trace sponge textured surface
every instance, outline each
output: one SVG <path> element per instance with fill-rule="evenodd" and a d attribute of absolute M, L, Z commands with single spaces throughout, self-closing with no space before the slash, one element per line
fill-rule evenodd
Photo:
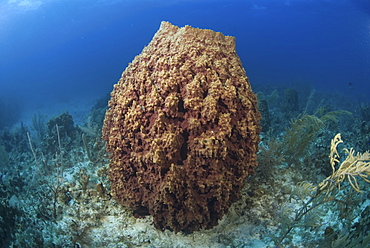
<path fill-rule="evenodd" d="M 180 28 L 163 21 L 161 26 L 149 44 L 129 65 L 114 88 L 104 122 L 103 137 L 107 142 L 107 150 L 110 154 L 110 177 L 112 194 L 119 203 L 133 209 L 137 215 L 151 214 L 158 229 L 190 232 L 195 230 L 211 228 L 217 224 L 233 202 L 239 199 L 244 178 L 253 173 L 257 163 L 256 157 L 260 128 L 260 115 L 257 109 L 257 101 L 235 49 L 235 38 L 211 30 L 199 29 L 188 26 Z"/>

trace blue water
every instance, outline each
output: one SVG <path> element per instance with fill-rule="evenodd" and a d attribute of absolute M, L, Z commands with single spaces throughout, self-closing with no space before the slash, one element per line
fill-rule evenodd
<path fill-rule="evenodd" d="M 337 132 L 341 132 L 347 148 L 354 147 L 359 153 L 370 149 L 370 0 L 113 0 L 0 0 L 0 247 L 23 247 L 108 247 L 124 247 L 150 243 L 154 247 L 201 247 L 202 241 L 224 247 L 264 247 L 285 233 L 280 217 L 289 212 L 308 209 L 301 199 L 295 203 L 295 186 L 303 179 L 317 184 L 333 172 L 328 160 L 330 141 Z M 104 167 L 108 162 L 100 132 L 106 101 L 87 115 L 96 101 L 110 93 L 126 67 L 152 39 L 162 20 L 181 27 L 187 25 L 215 30 L 236 37 L 237 49 L 253 88 L 266 103 L 263 119 L 266 128 L 261 134 L 259 166 L 254 177 L 249 177 L 241 200 L 234 209 L 216 229 L 191 236 L 167 232 L 163 235 L 153 231 L 150 222 L 133 221 L 131 213 L 110 202 L 109 184 Z M 316 204 L 322 224 L 300 229 L 300 222 L 291 222 L 295 230 L 284 239 L 284 244 L 297 243 L 316 245 L 321 242 L 323 247 L 338 236 L 344 242 L 347 234 L 347 243 L 369 240 L 369 197 L 368 184 L 358 177 L 359 184 L 366 193 L 356 196 L 347 182 L 340 186 L 342 190 L 330 205 Z M 327 121 L 319 133 L 310 128 L 306 133 L 312 132 L 316 137 L 300 156 L 284 155 L 285 148 L 284 137 L 290 137 L 284 130 L 294 125 L 290 120 L 306 114 L 313 114 L 309 120 Z M 67 122 L 69 114 L 58 115 L 67 109 L 73 117 L 74 124 Z M 353 113 L 333 112 L 343 107 Z M 306 97 L 296 101 L 295 95 Z M 330 229 L 335 234 L 330 237 Z"/>
<path fill-rule="evenodd" d="M 321 91 L 337 91 L 353 97 L 354 101 L 369 99 L 370 87 L 370 2 L 366 0 L 238 0 L 217 1 L 203 0 L 168 0 L 164 1 L 128 0 L 75 0 L 71 1 L 53 0 L 10 0 L 0 2 L 0 99 L 18 106 L 17 111 L 32 110 L 44 105 L 66 102 L 76 99 L 91 99 L 98 98 L 110 92 L 129 62 L 147 45 L 163 19 L 179 26 L 189 25 L 196 27 L 212 29 L 237 38 L 237 51 L 250 78 L 253 87 L 265 85 L 306 83 Z"/>

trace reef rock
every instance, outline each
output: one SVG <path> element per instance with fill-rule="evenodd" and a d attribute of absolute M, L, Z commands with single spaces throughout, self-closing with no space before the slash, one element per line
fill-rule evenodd
<path fill-rule="evenodd" d="M 167 229 L 187 232 L 211 228 L 217 224 L 233 202 L 239 199 L 244 179 L 255 171 L 257 165 L 256 154 L 258 147 L 260 127 L 260 115 L 257 109 L 257 101 L 235 49 L 235 38 L 210 30 L 194 28 L 187 26 L 180 28 L 167 22 L 163 22 L 149 44 L 127 67 L 118 83 L 114 87 L 104 121 L 103 136 L 110 156 L 110 167 L 111 193 L 119 203 L 134 210 L 136 216 L 151 214 L 154 218 L 154 225 L 161 230 Z"/>

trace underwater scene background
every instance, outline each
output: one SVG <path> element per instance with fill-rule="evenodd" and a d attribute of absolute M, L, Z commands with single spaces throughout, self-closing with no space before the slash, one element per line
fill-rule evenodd
<path fill-rule="evenodd" d="M 365 0 L 243 0 L 172 0 L 168 1 L 80 0 L 10 0 L 0 2 L 0 247 L 367 247 L 370 241 L 369 192 L 370 156 L 368 152 L 370 145 L 370 3 Z M 258 105 L 262 118 L 257 170 L 255 174 L 246 178 L 240 200 L 235 202 L 215 228 L 189 233 L 157 230 L 152 224 L 153 217 L 135 218 L 132 211 L 120 205 L 111 197 L 108 170 L 109 157 L 101 137 L 103 122 L 111 90 L 127 66 L 151 40 L 163 20 L 181 27 L 186 25 L 209 29 L 236 37 L 236 48 L 258 100 Z"/>

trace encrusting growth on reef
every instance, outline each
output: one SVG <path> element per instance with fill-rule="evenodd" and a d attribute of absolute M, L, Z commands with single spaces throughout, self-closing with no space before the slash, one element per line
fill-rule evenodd
<path fill-rule="evenodd" d="M 187 232 L 211 228 L 217 224 L 233 202 L 239 200 L 244 178 L 253 173 L 257 164 L 257 156 L 260 128 L 260 115 L 257 109 L 257 101 L 235 49 L 235 38 L 210 30 L 194 28 L 187 26 L 180 28 L 163 21 L 161 26 L 149 44 L 129 65 L 114 88 L 104 122 L 103 137 L 107 142 L 107 151 L 111 154 L 109 175 L 111 182 L 112 194 L 119 203 L 132 209 L 138 217 L 150 213 L 154 218 L 154 225 L 161 230 L 168 229 Z"/>

